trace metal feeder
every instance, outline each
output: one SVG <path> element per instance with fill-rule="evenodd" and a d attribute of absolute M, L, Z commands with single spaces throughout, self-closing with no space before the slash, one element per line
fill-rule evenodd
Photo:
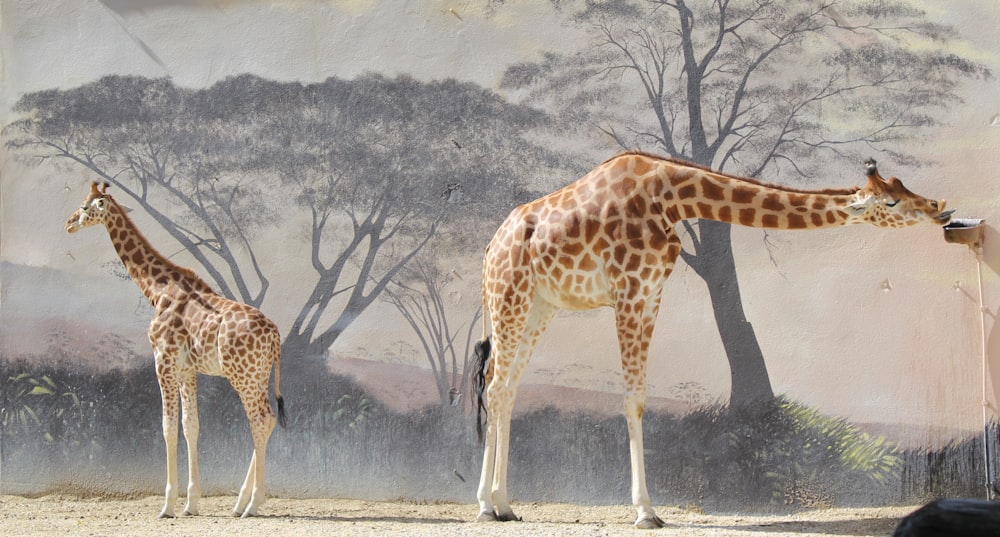
<path fill-rule="evenodd" d="M 977 256 L 982 254 L 985 225 L 983 219 L 975 219 L 967 218 L 965 219 L 952 219 L 949 224 L 943 226 L 945 242 L 959 244 L 963 244 L 969 246 Z"/>
<path fill-rule="evenodd" d="M 1000 489 L 993 480 L 993 476 L 990 451 L 987 388 L 988 376 L 987 365 L 988 361 L 985 325 L 985 318 L 987 311 L 984 305 L 982 275 L 984 233 L 985 229 L 984 219 L 953 219 L 943 229 L 946 242 L 966 245 L 973 251 L 977 259 L 977 268 L 979 292 L 980 329 L 982 356 L 982 417 L 984 428 L 984 434 L 983 439 L 986 479 L 987 499 L 992 500 L 1000 495 Z"/>

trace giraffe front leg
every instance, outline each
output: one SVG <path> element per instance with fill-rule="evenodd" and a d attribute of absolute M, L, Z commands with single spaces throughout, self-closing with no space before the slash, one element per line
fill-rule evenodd
<path fill-rule="evenodd" d="M 192 373 L 184 381 L 181 386 L 182 424 L 187 447 L 189 476 L 186 505 L 182 515 L 189 516 L 199 515 L 198 503 L 202 495 L 198 462 L 198 442 L 200 427 L 197 400 L 196 374 Z"/>
<path fill-rule="evenodd" d="M 166 499 L 158 518 L 175 518 L 174 507 L 177 503 L 177 401 L 174 395 L 172 405 L 168 405 L 167 396 L 163 396 L 163 439 L 166 444 L 167 452 L 167 484 L 165 493 Z M 174 408 L 172 413 L 167 409 Z"/>
<path fill-rule="evenodd" d="M 625 411 L 629 437 L 632 487 L 631 491 L 632 501 L 637 511 L 637 517 L 634 523 L 639 529 L 656 529 L 664 526 L 664 522 L 657 516 L 652 508 L 645 477 L 642 417 L 645 401 L 645 395 L 640 391 L 627 393 L 625 399 Z"/>
<path fill-rule="evenodd" d="M 174 511 L 178 496 L 177 445 L 178 433 L 180 377 L 175 353 L 169 345 L 162 342 L 159 337 L 160 325 L 155 318 L 149 329 L 149 340 L 153 351 L 158 385 L 161 393 L 162 428 L 166 451 L 167 465 L 167 478 L 164 507 L 159 514 L 159 518 L 172 518 L 176 516 Z"/>
<path fill-rule="evenodd" d="M 621 300 L 616 311 L 616 322 L 622 361 L 625 390 L 624 408 L 627 424 L 629 437 L 631 472 L 631 491 L 632 501 L 637 511 L 635 526 L 641 529 L 653 529 L 663 527 L 664 523 L 653 511 L 647 488 L 645 470 L 642 420 L 645 408 L 646 390 L 646 372 L 649 342 L 651 338 L 659 304 L 659 290 L 647 301 L 634 301 Z"/>

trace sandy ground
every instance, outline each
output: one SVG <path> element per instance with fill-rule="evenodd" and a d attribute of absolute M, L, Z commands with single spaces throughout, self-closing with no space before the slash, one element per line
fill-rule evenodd
<path fill-rule="evenodd" d="M 270 499 L 261 509 L 261 517 L 243 520 L 228 516 L 235 497 L 210 497 L 203 500 L 200 516 L 161 520 L 155 518 L 162 504 L 159 497 L 126 500 L 51 495 L 37 498 L 0 495 L 0 536 L 76 536 L 99 537 L 221 536 L 230 537 L 424 536 L 431 537 L 464 536 L 488 537 L 495 536 L 636 536 L 644 533 L 631 525 L 634 514 L 630 506 L 582 506 L 558 504 L 518 504 L 515 509 L 524 522 L 492 523 L 472 523 L 478 511 L 473 504 L 382 502 L 336 499 Z M 694 537 L 704 536 L 779 537 L 840 536 L 889 536 L 902 516 L 912 511 L 913 507 L 817 510 L 778 516 L 717 515 L 661 506 L 657 511 L 668 525 L 654 535 Z"/>

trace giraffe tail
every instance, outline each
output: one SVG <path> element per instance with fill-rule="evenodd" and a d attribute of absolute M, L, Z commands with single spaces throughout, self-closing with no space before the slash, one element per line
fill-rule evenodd
<path fill-rule="evenodd" d="M 283 396 L 278 395 L 276 396 L 277 408 L 277 415 L 278 423 L 282 428 L 286 428 L 286 422 L 287 422 Z"/>
<path fill-rule="evenodd" d="M 277 407 L 277 417 L 278 423 L 282 428 L 286 428 L 286 421 L 287 423 L 284 400 L 280 390 L 280 373 L 281 351 L 279 346 L 279 348 L 274 365 L 275 387 L 275 396 Z"/>
<path fill-rule="evenodd" d="M 487 337 L 475 345 L 476 366 L 474 370 L 474 387 L 477 399 L 476 418 L 476 422 L 477 438 L 481 444 L 483 441 L 483 427 L 487 410 L 485 399 L 485 390 L 492 372 L 490 368 L 492 364 L 489 360 L 489 356 L 491 351 L 491 345 L 490 338 Z"/>

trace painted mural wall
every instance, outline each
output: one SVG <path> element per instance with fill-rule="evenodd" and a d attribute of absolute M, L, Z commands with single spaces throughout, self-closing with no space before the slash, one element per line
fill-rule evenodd
<path fill-rule="evenodd" d="M 763 230 L 696 220 L 683 225 L 684 257 L 666 285 L 649 364 L 646 458 L 652 501 L 747 509 L 912 502 L 940 495 L 984 495 L 986 439 L 996 480 L 1000 339 L 993 329 L 1000 293 L 995 170 L 1000 162 L 998 3 L 990 1 L 869 3 L 736 2 L 721 13 L 715 3 L 473 1 L 224 2 L 165 0 L 38 3 L 4 0 L 0 14 L 3 66 L 0 202 L 0 335 L 0 493 L 34 493 L 58 488 L 101 493 L 158 493 L 165 474 L 159 391 L 145 330 L 154 310 L 131 281 L 102 227 L 67 235 L 62 227 L 96 180 L 105 183 L 152 244 L 175 264 L 191 268 L 221 294 L 258 307 L 276 322 L 283 336 L 282 385 L 290 423 L 273 434 L 267 461 L 271 494 L 295 497 L 325 495 L 474 501 L 482 453 L 475 436 L 472 347 L 483 331 L 478 287 L 483 247 L 511 208 L 561 187 L 619 151 L 637 149 L 678 157 L 735 174 L 805 189 L 862 186 L 866 157 L 920 195 L 946 200 L 958 217 L 986 219 L 983 252 L 947 242 L 937 225 L 891 230 L 863 226 L 807 231 Z M 512 437 L 510 488 L 515 499 L 618 503 L 628 500 L 628 452 L 618 346 L 609 309 L 558 314 L 536 350 L 518 395 Z M 202 479 L 208 493 L 229 494 L 239 488 L 252 448 L 240 401 L 224 379 L 203 376 L 199 385 Z"/>

